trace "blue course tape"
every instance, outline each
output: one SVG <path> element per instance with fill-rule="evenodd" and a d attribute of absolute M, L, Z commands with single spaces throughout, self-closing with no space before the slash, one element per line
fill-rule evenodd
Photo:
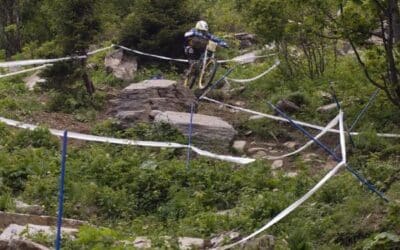
<path fill-rule="evenodd" d="M 376 98 L 380 91 L 380 90 L 378 87 L 369 99 L 368 103 L 366 105 L 359 113 L 356 117 L 351 126 L 349 130 L 349 132 L 352 132 L 356 125 L 365 113 L 369 108 L 372 103 Z"/>
<path fill-rule="evenodd" d="M 368 187 L 368 189 L 375 193 L 387 202 L 389 201 L 384 195 L 383 193 L 379 191 L 376 187 L 361 174 L 359 173 L 353 168 L 349 165 L 346 165 L 346 168 L 364 185 Z M 356 125 L 368 109 L 372 103 L 376 98 L 380 91 L 380 89 L 376 89 L 369 99 L 368 103 L 366 105 L 359 113 L 356 117 L 347 133 L 348 133 L 352 144 L 355 148 L 355 144 L 350 134 Z M 340 109 L 340 104 L 335 93 L 335 91 L 331 85 L 331 88 L 333 92 L 333 96 L 337 104 L 339 111 Z M 339 144 L 335 147 L 334 152 L 336 152 L 336 149 L 341 145 Z"/>
<path fill-rule="evenodd" d="M 188 143 L 187 160 L 186 164 L 186 168 L 188 169 L 190 165 L 191 155 L 191 150 L 192 132 L 193 125 L 194 107 L 194 103 L 191 104 L 190 122 L 189 126 Z"/>
<path fill-rule="evenodd" d="M 332 95 L 336 103 L 338 111 L 342 109 L 339 101 L 337 97 L 335 89 L 333 88 L 333 84 L 332 82 L 328 83 L 330 84 L 331 92 L 332 90 Z M 350 142 L 353 147 L 355 147 L 355 145 L 352 135 L 349 133 L 351 132 L 347 127 L 346 123 L 344 123 L 345 129 L 346 129 L 346 133 L 348 134 Z M 337 146 L 334 151 L 335 153 L 337 148 Z"/>
<path fill-rule="evenodd" d="M 325 145 L 317 139 L 312 136 L 311 134 L 298 124 L 294 123 L 292 119 L 282 111 L 274 105 L 272 103 L 268 102 L 269 105 L 280 114 L 280 115 L 288 120 L 290 124 L 299 130 L 318 145 L 322 148 L 338 162 L 341 162 L 341 159 L 331 150 Z M 379 191 L 368 181 L 364 178 L 351 167 L 350 165 L 346 164 L 346 168 L 362 183 L 367 186 L 368 189 L 375 193 L 381 198 L 387 202 L 389 202 L 389 201 L 384 195 L 384 194 Z"/>
<path fill-rule="evenodd" d="M 204 97 L 211 91 L 221 82 L 230 74 L 231 74 L 233 70 L 234 70 L 236 66 L 234 67 L 233 67 L 227 70 L 227 72 L 219 79 L 207 89 L 206 90 L 198 99 L 199 100 L 200 100 Z"/>
<path fill-rule="evenodd" d="M 57 229 L 57 233 L 55 243 L 55 248 L 56 250 L 60 250 L 61 246 L 61 233 L 62 219 L 63 211 L 64 191 L 65 172 L 66 158 L 67 150 L 68 132 L 64 130 L 63 143 L 62 151 L 61 168 L 60 178 L 59 189 L 59 201 L 58 208 Z"/>

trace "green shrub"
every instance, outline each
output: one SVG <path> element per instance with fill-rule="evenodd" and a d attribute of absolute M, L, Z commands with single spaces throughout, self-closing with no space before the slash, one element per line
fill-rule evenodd
<path fill-rule="evenodd" d="M 125 17 L 122 24 L 122 28 L 120 38 L 121 43 L 126 46 L 149 52 L 172 57 L 183 57 L 183 50 L 182 46 L 184 33 L 195 24 L 199 17 L 196 9 L 185 8 L 187 1 L 177 0 L 164 0 L 154 1 L 140 0 L 135 3 L 134 11 Z"/>
<path fill-rule="evenodd" d="M 63 249 L 105 249 L 116 250 L 131 249 L 135 248 L 127 246 L 121 241 L 121 235 L 117 232 L 107 228 L 97 228 L 89 226 L 82 226 L 79 230 L 76 240 L 72 241 L 70 240 L 63 244 Z"/>
<path fill-rule="evenodd" d="M 292 250 L 309 250 L 313 249 L 312 246 L 309 241 L 308 238 L 309 233 L 307 231 L 303 231 L 303 228 L 299 228 L 301 229 L 296 230 L 290 234 L 288 239 L 289 247 Z"/>
<path fill-rule="evenodd" d="M 7 192 L 3 193 L 3 191 L 0 196 L 0 211 L 6 211 L 11 209 L 15 207 L 14 201 L 12 197 L 11 193 Z"/>
<path fill-rule="evenodd" d="M 108 119 L 96 124 L 92 130 L 92 133 L 97 135 L 108 136 L 118 137 L 122 136 L 119 134 L 123 133 L 123 130 L 119 122 L 115 119 Z"/>
<path fill-rule="evenodd" d="M 354 140 L 356 144 L 356 148 L 362 151 L 363 152 L 375 152 L 384 150 L 387 146 L 388 145 L 386 141 L 381 137 L 377 137 L 377 131 L 371 128 L 368 128 L 361 133 L 361 134 L 354 138 Z"/>
<path fill-rule="evenodd" d="M 76 89 L 72 91 L 60 92 L 50 92 L 50 99 L 47 104 L 46 103 L 48 111 L 53 112 L 64 111 L 62 112 L 71 113 L 76 112 L 80 110 L 85 110 L 92 109 L 99 110 L 103 108 L 106 100 L 105 101 L 106 95 L 98 91 L 92 96 L 88 95 L 85 90 L 81 89 Z"/>
<path fill-rule="evenodd" d="M 58 149 L 59 145 L 59 141 L 53 136 L 47 128 L 39 127 L 33 130 L 22 130 L 18 131 L 14 138 L 10 141 L 7 147 L 10 149 L 15 149 L 16 147 L 21 148 L 25 148 L 30 146 L 36 148 L 44 147 L 50 149 Z"/>
<path fill-rule="evenodd" d="M 282 139 L 283 140 L 288 140 L 292 139 L 286 128 L 280 125 L 275 121 L 266 118 L 264 119 L 248 120 L 244 125 L 246 129 L 247 130 L 251 130 L 256 136 L 265 140 L 271 139 L 276 140 Z"/>
<path fill-rule="evenodd" d="M 293 92 L 287 95 L 286 99 L 294 103 L 299 106 L 301 106 L 309 104 L 309 99 L 308 101 L 306 94 L 298 91 L 297 92 Z"/>
<path fill-rule="evenodd" d="M 367 240 L 363 248 L 365 250 L 371 250 L 390 249 L 396 249 L 400 248 L 400 236 L 392 233 L 384 232 L 376 235 L 371 239 Z"/>
<path fill-rule="evenodd" d="M 124 135 L 129 138 L 145 140 L 156 141 L 170 141 L 177 142 L 186 143 L 186 139 L 177 129 L 166 123 L 146 124 L 148 123 L 138 123 L 133 127 L 125 130 Z"/>

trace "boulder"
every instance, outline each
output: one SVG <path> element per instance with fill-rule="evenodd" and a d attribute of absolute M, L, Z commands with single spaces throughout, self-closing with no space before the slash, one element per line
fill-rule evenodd
<path fill-rule="evenodd" d="M 312 162 L 316 160 L 317 158 L 318 160 L 318 155 L 314 153 L 309 153 L 302 155 L 303 161 L 306 162 Z"/>
<path fill-rule="evenodd" d="M 203 145 L 205 148 L 212 149 L 223 149 L 225 150 L 230 147 L 231 142 L 237 133 L 237 131 L 229 124 L 218 117 L 210 116 L 206 115 L 194 114 L 193 118 L 192 135 L 193 140 L 197 144 Z M 190 122 L 190 113 L 175 112 L 171 111 L 167 111 L 157 115 L 154 120 L 154 122 L 159 123 L 165 123 L 169 124 L 173 127 L 177 128 L 183 135 L 188 136 L 188 130 Z"/>
<path fill-rule="evenodd" d="M 245 49 L 249 47 L 250 47 L 256 43 L 256 36 L 255 34 L 251 34 L 243 32 L 244 33 L 237 33 L 234 35 L 236 39 L 238 39 L 240 42 L 240 49 Z"/>
<path fill-rule="evenodd" d="M 181 85 L 178 85 L 176 81 L 166 80 L 147 80 L 139 83 L 128 85 L 115 99 L 111 100 L 112 107 L 109 113 L 118 119 L 124 127 L 128 127 L 139 121 L 148 122 L 152 120 L 159 113 L 163 111 L 173 111 L 186 112 L 190 110 L 191 104 L 195 102 L 196 98 L 190 90 Z"/>
<path fill-rule="evenodd" d="M 43 225 L 52 226 L 56 225 L 57 221 L 57 217 L 45 216 L 32 215 L 13 213 L 1 212 L 0 210 L 0 228 L 4 228 L 11 224 L 16 224 L 23 225 L 30 224 Z M 78 220 L 70 219 L 63 219 L 63 226 L 71 228 L 78 228 L 83 225 L 87 223 L 86 222 Z"/>
<path fill-rule="evenodd" d="M 319 91 L 317 92 L 319 97 L 321 97 L 322 100 L 324 104 L 327 104 L 332 102 L 333 101 L 334 101 L 332 94 L 324 91 Z"/>
<path fill-rule="evenodd" d="M 284 176 L 289 178 L 293 178 L 299 175 L 298 174 L 297 172 L 289 172 L 284 175 Z"/>
<path fill-rule="evenodd" d="M 318 108 L 317 107 L 317 112 L 324 113 L 330 112 L 331 111 L 335 109 L 337 109 L 337 104 L 335 103 L 330 103 L 332 104 L 325 105 Z"/>
<path fill-rule="evenodd" d="M 240 237 L 240 233 L 232 231 L 221 234 L 215 237 L 210 240 L 210 246 L 214 248 L 223 246 L 225 244 L 232 242 L 236 240 Z"/>
<path fill-rule="evenodd" d="M 134 247 L 140 249 L 142 249 L 151 248 L 151 240 L 149 238 L 145 237 L 136 237 L 135 241 L 133 243 Z"/>
<path fill-rule="evenodd" d="M 236 211 L 234 209 L 231 209 L 227 210 L 217 211 L 216 214 L 222 216 L 232 216 L 236 214 Z"/>
<path fill-rule="evenodd" d="M 234 141 L 233 146 L 232 146 L 236 151 L 240 153 L 244 153 L 244 150 L 246 146 L 247 142 L 242 140 L 237 140 L 239 141 Z"/>
<path fill-rule="evenodd" d="M 51 250 L 48 247 L 38 244 L 26 239 L 21 239 L 1 240 L 0 238 L 0 250 Z"/>
<path fill-rule="evenodd" d="M 16 205 L 15 211 L 19 213 L 23 213 L 37 215 L 43 215 L 44 211 L 44 209 L 42 206 L 38 205 L 30 205 L 18 200 L 15 200 L 15 207 Z"/>
<path fill-rule="evenodd" d="M 288 100 L 284 99 L 281 99 L 275 106 L 284 112 L 288 113 L 292 113 L 300 111 L 300 107 L 294 103 Z"/>
<path fill-rule="evenodd" d="M 294 150 L 298 145 L 298 143 L 293 141 L 290 141 L 286 142 L 283 144 L 286 148 Z"/>
<path fill-rule="evenodd" d="M 253 154 L 254 154 L 260 151 L 267 152 L 268 152 L 268 149 L 260 147 L 252 147 L 254 148 L 249 148 L 248 151 L 248 153 Z"/>
<path fill-rule="evenodd" d="M 270 235 L 263 235 L 263 236 L 256 238 L 248 242 L 247 245 L 248 249 L 256 249 L 271 250 L 275 249 L 275 241 L 274 236 Z"/>
<path fill-rule="evenodd" d="M 22 80 L 24 81 L 27 88 L 32 91 L 36 85 L 36 84 L 40 83 L 44 83 L 46 80 L 38 76 L 39 72 L 37 72 L 32 75 L 28 77 L 26 77 Z"/>
<path fill-rule="evenodd" d="M 56 231 L 55 232 L 56 228 L 54 227 L 40 225 L 28 224 L 23 226 L 15 224 L 10 224 L 2 233 L 0 236 L 1 241 L 2 240 L 9 240 L 17 238 L 21 239 L 25 239 L 26 234 L 27 235 L 31 236 L 37 234 L 42 234 L 51 236 L 55 235 Z M 66 228 L 62 227 L 62 230 L 61 230 L 63 234 L 72 235 L 77 233 L 79 229 L 70 228 Z"/>
<path fill-rule="evenodd" d="M 271 168 L 275 170 L 275 169 L 282 168 L 283 166 L 283 160 L 276 160 L 271 164 Z"/>
<path fill-rule="evenodd" d="M 194 248 L 196 249 L 203 248 L 204 246 L 205 241 L 204 240 L 199 238 L 183 237 L 179 237 L 178 239 L 179 245 L 179 249 L 182 250 L 189 250 Z"/>
<path fill-rule="evenodd" d="M 350 43 L 346 41 L 347 42 L 343 42 L 339 43 L 339 45 L 337 49 L 337 53 L 340 55 L 345 56 L 345 55 L 354 54 L 354 50 L 353 50 L 351 45 Z"/>
<path fill-rule="evenodd" d="M 247 104 L 243 101 L 238 101 L 234 102 L 235 107 L 236 106 L 243 107 Z"/>
<path fill-rule="evenodd" d="M 268 152 L 269 152 L 268 149 L 259 147 L 253 147 L 255 148 L 250 148 L 248 149 L 248 153 L 253 157 L 257 159 L 263 159 L 267 157 L 268 155 L 267 151 Z"/>
<path fill-rule="evenodd" d="M 107 72 L 111 73 L 117 78 L 125 81 L 129 81 L 133 80 L 134 76 L 138 66 L 137 59 L 136 57 L 126 53 L 121 49 L 120 49 L 110 52 L 105 58 L 104 65 L 105 65 Z"/>

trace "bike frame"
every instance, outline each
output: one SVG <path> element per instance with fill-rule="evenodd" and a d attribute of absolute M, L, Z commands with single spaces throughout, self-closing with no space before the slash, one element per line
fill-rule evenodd
<path fill-rule="evenodd" d="M 207 63 L 209 58 L 210 58 L 214 58 L 216 49 L 217 47 L 217 43 L 213 42 L 214 41 L 209 40 L 208 44 L 205 50 L 203 58 L 201 70 L 198 83 L 198 86 L 201 87 L 202 78 L 203 78 L 206 66 Z M 208 54 L 210 51 L 211 55 L 210 57 L 208 55 Z"/>

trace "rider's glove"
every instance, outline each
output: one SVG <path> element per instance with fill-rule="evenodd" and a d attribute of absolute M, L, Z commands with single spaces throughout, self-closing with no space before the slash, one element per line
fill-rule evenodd
<path fill-rule="evenodd" d="M 228 44 L 224 41 L 223 40 L 220 44 L 220 46 L 225 48 L 229 48 Z"/>
<path fill-rule="evenodd" d="M 186 46 L 185 49 L 185 53 L 186 55 L 190 55 L 194 54 L 194 49 L 190 46 Z"/>

